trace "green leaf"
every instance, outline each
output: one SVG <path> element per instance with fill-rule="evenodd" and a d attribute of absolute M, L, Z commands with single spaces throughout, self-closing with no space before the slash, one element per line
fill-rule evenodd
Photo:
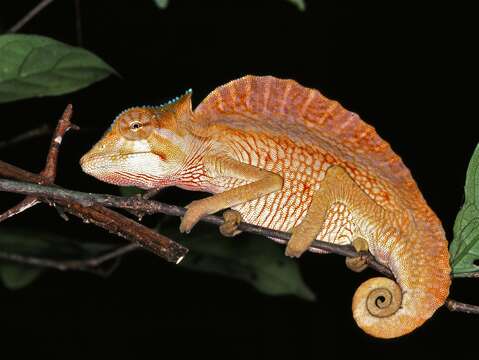
<path fill-rule="evenodd" d="M 466 175 L 465 194 L 465 201 L 473 203 L 475 206 L 479 206 L 479 144 L 475 150 L 471 158 Z"/>
<path fill-rule="evenodd" d="M 9 34 L 0 36 L 0 103 L 9 102 L 16 100 L 44 96 L 59 95 L 78 90 L 102 79 L 115 72 L 112 68 L 97 56 L 85 49 L 68 45 L 50 38 L 36 35 Z"/>
<path fill-rule="evenodd" d="M 0 263 L 0 277 L 4 285 L 9 289 L 13 290 L 17 290 L 25 287 L 29 285 L 39 277 L 44 270 L 44 269 L 21 264 L 5 263 Z"/>
<path fill-rule="evenodd" d="M 82 259 L 100 254 L 112 250 L 119 245 L 107 243 L 85 242 L 49 233 L 41 233 L 33 230 L 13 229 L 0 229 L 0 252 L 7 254 L 14 254 L 39 258 L 63 260 L 78 259 Z M 2 260 L 0 260 L 0 278 L 6 287 L 13 289 L 19 289 L 28 285 L 36 279 L 46 269 L 39 267 L 33 266 Z"/>
<path fill-rule="evenodd" d="M 287 1 L 294 5 L 301 11 L 305 11 L 306 7 L 305 1 L 303 0 L 285 0 Z"/>
<path fill-rule="evenodd" d="M 163 9 L 167 8 L 168 4 L 169 4 L 169 0 L 154 0 L 155 4 L 161 9 Z"/>
<path fill-rule="evenodd" d="M 270 295 L 293 295 L 309 301 L 315 301 L 315 295 L 307 286 L 302 279 L 297 262 L 284 256 L 284 248 L 273 242 L 250 235 L 241 235 L 234 238 L 226 238 L 221 236 L 217 230 L 211 229 L 199 232 L 198 228 L 193 234 L 185 236 L 178 233 L 178 223 L 174 221 L 169 221 L 161 226 L 159 232 L 183 242 L 191 251 L 179 265 L 192 270 L 216 274 L 242 280 L 249 283 L 262 293 Z"/>
<path fill-rule="evenodd" d="M 458 277 L 462 276 L 468 273 L 479 271 L 479 267 L 473 263 L 479 260 L 479 144 L 475 150 L 469 164 L 466 176 L 465 193 L 465 202 L 458 214 L 454 226 L 454 237 L 449 249 L 453 276 Z"/>

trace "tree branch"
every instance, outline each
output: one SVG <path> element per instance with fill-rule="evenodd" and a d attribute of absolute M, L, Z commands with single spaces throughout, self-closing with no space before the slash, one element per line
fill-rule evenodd
<path fill-rule="evenodd" d="M 6 182 L 11 185 L 20 184 L 26 184 L 30 187 L 31 186 L 48 189 L 55 196 L 42 195 L 38 196 L 38 193 L 32 196 L 48 204 L 53 205 L 52 200 L 57 204 L 61 206 L 65 212 L 81 218 L 84 222 L 93 224 L 103 228 L 132 242 L 137 243 L 161 257 L 171 262 L 179 263 L 184 257 L 188 250 L 181 245 L 147 227 L 137 222 L 114 211 L 93 203 L 94 202 L 77 201 L 72 198 L 57 196 L 67 191 L 59 187 L 34 184 L 0 179 L 0 182 Z M 2 169 L 0 165 L 0 175 Z"/>
<path fill-rule="evenodd" d="M 80 204 L 86 207 L 97 205 L 101 205 L 143 212 L 149 214 L 159 213 L 182 217 L 187 209 L 178 206 L 166 204 L 153 200 L 149 200 L 136 197 L 126 197 L 110 195 L 86 193 L 55 187 L 15 181 L 10 180 L 0 179 L 0 191 L 10 192 L 33 196 L 43 199 L 48 199 L 59 203 L 63 203 L 67 202 Z M 285 243 L 290 239 L 290 234 L 285 232 L 270 229 L 242 222 L 238 227 L 241 231 L 263 236 L 275 238 L 275 240 L 281 243 Z M 317 240 L 315 240 L 309 250 L 314 252 L 320 250 L 331 252 L 348 257 L 364 256 L 365 254 L 357 253 L 352 246 L 344 245 L 339 245 Z M 389 269 L 379 263 L 370 255 L 366 255 L 367 262 L 370 267 L 390 277 L 393 276 Z M 219 226 L 224 223 L 223 218 L 215 215 L 209 215 L 202 218 L 201 221 Z"/>

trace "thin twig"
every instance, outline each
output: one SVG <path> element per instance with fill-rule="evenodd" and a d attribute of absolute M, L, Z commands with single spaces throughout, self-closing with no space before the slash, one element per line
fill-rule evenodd
<path fill-rule="evenodd" d="M 39 14 L 42 10 L 54 1 L 55 0 L 42 0 L 33 8 L 22 18 L 13 26 L 6 32 L 13 33 L 14 33 L 19 30 L 34 17 Z"/>
<path fill-rule="evenodd" d="M 19 203 L 13 207 L 4 212 L 5 213 L 0 214 L 0 222 L 7 220 L 7 219 L 16 215 L 34 206 L 40 202 L 36 197 L 32 196 L 27 196 L 26 198 Z"/>
<path fill-rule="evenodd" d="M 59 260 L 35 257 L 16 254 L 0 251 L 0 259 L 3 261 L 8 261 L 21 263 L 34 266 L 56 269 L 61 271 L 72 270 L 84 270 L 97 267 L 110 260 L 120 257 L 125 254 L 131 252 L 140 248 L 139 244 L 133 243 L 124 245 L 104 254 L 80 260 Z"/>
<path fill-rule="evenodd" d="M 56 176 L 56 172 L 58 160 L 59 149 L 63 139 L 63 137 L 70 129 L 77 130 L 80 128 L 76 125 L 71 123 L 70 119 L 71 119 L 73 111 L 72 105 L 68 104 L 59 120 L 50 144 L 45 166 L 40 175 L 46 178 L 48 184 L 53 184 L 55 180 Z"/>
<path fill-rule="evenodd" d="M 14 137 L 8 140 L 0 141 L 0 149 L 8 147 L 35 138 L 47 135 L 51 132 L 51 130 L 48 124 L 44 124 L 39 127 L 28 131 L 24 133 Z"/>

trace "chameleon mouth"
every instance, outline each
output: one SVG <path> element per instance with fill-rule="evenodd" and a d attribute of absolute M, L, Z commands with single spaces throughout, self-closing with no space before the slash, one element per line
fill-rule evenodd
<path fill-rule="evenodd" d="M 103 164 L 107 167 L 111 163 L 134 156 L 138 155 L 147 154 L 151 154 L 151 151 L 138 151 L 140 152 L 118 153 L 114 153 L 92 154 L 88 153 L 81 157 L 80 162 L 82 169 L 87 168 L 94 164 L 98 165 Z"/>
<path fill-rule="evenodd" d="M 113 162 L 134 157 L 138 155 L 145 155 L 143 154 L 156 155 L 161 160 L 165 160 L 166 156 L 162 153 L 150 151 L 136 151 L 138 152 L 131 151 L 133 152 L 114 153 L 92 154 L 88 153 L 83 156 L 80 160 L 80 164 L 82 168 L 89 166 L 89 163 L 101 163 L 110 164 Z"/>
<path fill-rule="evenodd" d="M 129 185 L 148 188 L 151 186 L 142 184 L 156 184 L 160 182 L 160 177 L 152 175 L 154 173 L 162 173 L 163 169 L 162 161 L 164 157 L 150 151 L 136 151 L 138 152 L 121 153 L 102 153 L 94 152 L 85 154 L 80 160 L 80 166 L 84 172 L 102 181 L 113 184 L 123 186 Z M 135 176 L 130 174 L 136 174 Z"/>

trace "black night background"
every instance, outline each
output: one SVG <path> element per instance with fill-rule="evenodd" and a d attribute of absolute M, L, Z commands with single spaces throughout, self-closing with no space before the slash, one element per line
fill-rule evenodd
<path fill-rule="evenodd" d="M 74 104 L 74 121 L 83 131 L 66 134 L 60 155 L 57 184 L 73 190 L 118 194 L 118 188 L 98 181 L 81 172 L 78 160 L 98 139 L 119 112 L 133 105 L 160 104 L 192 87 L 194 107 L 215 87 L 246 74 L 270 75 L 294 79 L 306 86 L 315 88 L 368 121 L 405 161 L 432 209 L 438 214 L 450 240 L 455 217 L 464 199 L 464 183 L 467 164 L 478 141 L 475 93 L 473 86 L 477 25 L 472 18 L 472 9 L 452 3 L 419 6 L 404 3 L 307 1 L 305 12 L 283 0 L 201 0 L 172 0 L 165 10 L 158 9 L 153 0 L 129 1 L 82 1 L 80 5 L 82 46 L 101 57 L 120 74 L 66 95 L 23 100 L 0 105 L 0 142 L 44 123 L 54 126 L 67 103 Z M 108 279 L 84 272 L 47 271 L 29 286 L 13 292 L 0 284 L 0 359 L 20 359 L 27 353 L 46 359 L 77 359 L 126 356 L 133 358 L 161 358 L 185 355 L 199 358 L 212 356 L 252 358 L 302 355 L 319 359 L 327 354 L 361 356 L 455 355 L 458 360 L 473 352 L 479 321 L 477 316 L 450 312 L 444 307 L 414 333 L 388 342 L 367 336 L 356 326 L 351 313 L 351 298 L 360 283 L 378 274 L 369 269 L 358 275 L 346 269 L 343 256 L 306 254 L 299 261 L 302 277 L 318 298 L 312 303 L 293 296 L 266 296 L 244 281 L 179 268 L 143 250 L 125 256 Z M 40 205 L 1 224 L 0 229 L 22 228 L 103 242 L 124 243 L 122 239 L 72 217 L 65 223 L 53 208 Z M 75 1 L 54 1 L 22 29 L 21 33 L 44 35 L 77 46 Z M 32 171 L 40 171 L 51 138 L 46 136 L 0 150 L 0 159 Z M 38 2 L 3 0 L 0 4 L 0 30 L 4 32 Z M 479 305 L 479 281 L 474 279 L 454 279 L 450 297 L 468 303 Z M 205 195 L 169 188 L 161 196 L 161 201 L 182 205 Z M 20 196 L 0 192 L 1 212 L 21 200 Z M 218 233 L 214 226 L 200 225 L 191 234 L 185 245 L 201 233 Z M 146 216 L 142 223 L 155 226 L 158 216 Z"/>

